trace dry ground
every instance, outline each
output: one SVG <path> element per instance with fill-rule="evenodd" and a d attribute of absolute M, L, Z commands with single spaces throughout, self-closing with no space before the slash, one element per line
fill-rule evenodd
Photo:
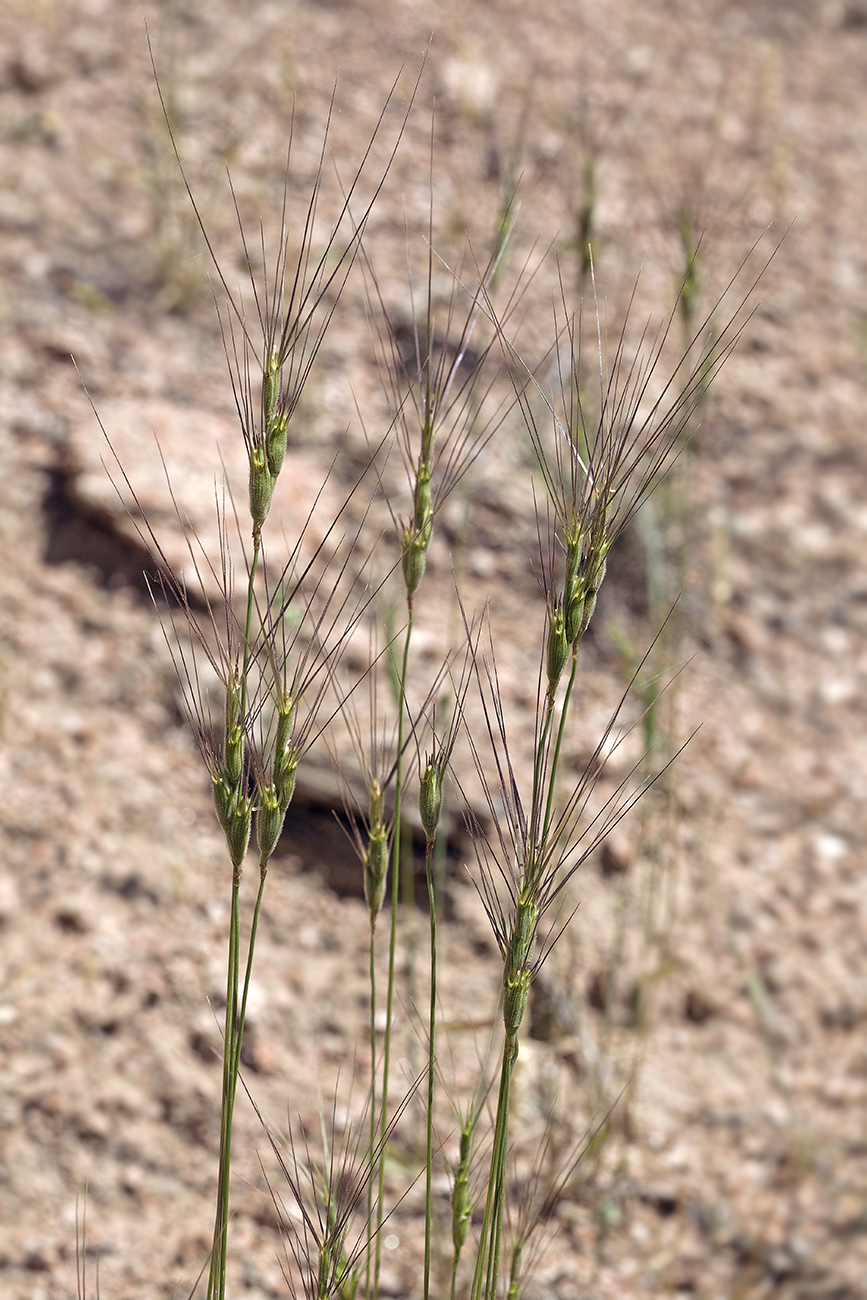
<path fill-rule="evenodd" d="M 685 661 L 664 725 L 669 747 L 702 726 L 675 769 L 575 883 L 579 912 L 548 968 L 518 1075 L 517 1124 L 530 1147 L 553 1112 L 555 1161 L 622 1091 L 607 1144 L 571 1181 L 527 1295 L 601 1298 L 676 1295 L 854 1300 L 867 1293 L 865 850 L 867 609 L 864 406 L 867 335 L 867 9 L 859 2 L 652 3 L 401 3 L 7 0 L 0 12 L 0 782 L 0 1291 L 11 1300 L 52 1300 L 75 1295 L 76 1202 L 87 1190 L 90 1293 L 98 1250 L 101 1295 L 126 1300 L 188 1293 L 207 1248 L 218 1123 L 217 1029 L 228 885 L 205 776 L 184 723 L 164 638 L 139 578 L 144 559 L 100 464 L 106 448 L 70 358 L 72 354 L 133 481 L 171 549 L 173 528 L 152 431 L 159 433 L 183 506 L 207 528 L 218 442 L 230 468 L 239 448 L 203 253 L 162 127 L 144 39 L 147 19 L 190 181 L 230 275 L 241 276 L 224 164 L 229 161 L 244 219 L 277 222 L 288 122 L 296 104 L 294 159 L 303 189 L 313 170 L 335 72 L 341 70 L 326 177 L 349 176 L 401 65 L 397 105 L 404 104 L 432 28 L 436 36 L 405 138 L 366 242 L 391 309 L 409 316 L 404 227 L 417 251 L 427 223 L 430 105 L 436 97 L 435 206 L 438 251 L 454 260 L 466 229 L 486 249 L 513 177 L 520 175 L 518 217 L 507 274 L 533 270 L 525 338 L 531 352 L 543 337 L 557 270 L 546 249 L 557 239 L 567 294 L 578 284 L 575 230 L 594 160 L 597 283 L 613 330 L 643 261 L 638 315 L 671 304 L 681 271 L 680 223 L 706 230 L 701 259 L 706 304 L 768 225 L 767 250 L 795 222 L 755 298 L 762 305 L 717 386 L 675 484 L 668 546 L 687 548 L 675 667 Z M 326 1094 L 364 1036 L 367 930 L 345 844 L 309 788 L 272 878 L 257 975 L 247 1080 L 268 1117 L 314 1113 L 317 1075 Z M 535 544 L 526 437 L 513 427 L 480 460 L 459 551 L 472 602 L 491 598 L 506 697 L 529 728 L 539 599 L 529 571 Z M 358 274 L 347 290 L 297 422 L 281 508 L 288 535 L 343 436 L 350 459 L 364 454 L 355 401 L 375 428 L 382 414 Z M 624 686 L 625 640 L 644 645 L 652 634 L 645 579 L 647 534 L 636 530 L 620 549 L 595 625 L 574 760 L 578 764 Z M 256 1161 L 264 1134 L 248 1106 L 239 1117 L 235 1296 L 283 1295 L 275 1220 Z M 490 938 L 459 859 L 452 872 L 445 1000 L 457 1045 L 469 1016 L 484 1041 L 495 981 Z M 389 1231 L 387 1294 L 419 1293 L 412 1197 Z M 420 613 L 422 658 L 433 662 L 454 611 L 446 596 Z M 465 524 L 450 516 L 430 565 L 444 585 Z"/>

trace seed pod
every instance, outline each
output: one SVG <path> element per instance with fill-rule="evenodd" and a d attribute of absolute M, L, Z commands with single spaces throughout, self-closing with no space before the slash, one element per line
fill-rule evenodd
<path fill-rule="evenodd" d="M 419 800 L 420 817 L 428 845 L 432 845 L 435 840 L 441 812 L 443 795 L 442 784 L 442 767 L 429 757 L 420 781 Z"/>
<path fill-rule="evenodd" d="M 363 856 L 364 880 L 364 895 L 369 909 L 371 926 L 373 928 L 383 906 L 387 879 L 389 852 L 388 832 L 386 826 L 380 825 L 370 831 L 368 847 Z"/>
<path fill-rule="evenodd" d="M 549 612 L 549 624 L 546 651 L 546 669 L 548 681 L 548 694 L 552 702 L 569 655 L 570 644 L 567 640 L 563 608 L 557 607 Z"/>
<path fill-rule="evenodd" d="M 267 862 L 275 849 L 281 834 L 286 810 L 274 785 L 269 783 L 258 788 L 258 805 L 256 826 L 257 830 L 257 841 L 261 863 Z"/>
<path fill-rule="evenodd" d="M 261 446 L 251 448 L 249 455 L 249 506 L 254 527 L 260 528 L 267 516 L 270 506 L 273 493 L 274 479 L 268 466 L 265 448 Z"/>

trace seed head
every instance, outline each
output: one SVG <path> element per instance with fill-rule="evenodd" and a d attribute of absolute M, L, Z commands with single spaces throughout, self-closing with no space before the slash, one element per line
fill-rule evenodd
<path fill-rule="evenodd" d="M 429 846 L 435 841 L 442 807 L 443 796 L 442 783 L 442 768 L 431 755 L 428 759 L 420 780 L 419 801 L 419 808 L 422 825 L 425 832 L 427 842 Z"/>

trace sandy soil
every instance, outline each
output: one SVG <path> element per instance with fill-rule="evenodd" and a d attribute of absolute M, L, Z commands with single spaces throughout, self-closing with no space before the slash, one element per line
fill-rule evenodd
<path fill-rule="evenodd" d="M 663 753 L 700 728 L 676 766 L 577 877 L 570 899 L 581 907 L 542 974 L 516 1079 L 517 1145 L 527 1160 L 551 1118 L 553 1168 L 615 1101 L 608 1141 L 577 1168 L 545 1236 L 526 1296 L 841 1299 L 867 1295 L 865 847 L 867 610 L 864 407 L 867 396 L 867 136 L 864 80 L 867 10 L 860 2 L 587 4 L 316 3 L 8 0 L 0 12 L 0 784 L 0 1290 L 12 1300 L 53 1300 L 76 1295 L 76 1210 L 87 1196 L 88 1294 L 119 1298 L 188 1295 L 207 1251 L 219 1120 L 218 1030 L 229 892 L 225 855 L 161 628 L 140 575 L 148 559 L 105 470 L 112 462 L 81 379 L 170 558 L 184 562 L 154 431 L 183 509 L 213 546 L 213 485 L 221 454 L 231 477 L 241 456 L 204 250 L 166 138 L 147 53 L 146 20 L 189 181 L 231 284 L 244 277 L 226 163 L 246 228 L 278 225 L 288 126 L 294 102 L 293 172 L 305 200 L 338 70 L 321 223 L 356 165 L 395 77 L 401 76 L 369 173 L 383 166 L 432 31 L 434 40 L 401 147 L 367 229 L 366 246 L 391 312 L 411 322 L 404 233 L 423 274 L 432 104 L 436 100 L 435 245 L 447 264 L 460 257 L 465 231 L 485 251 L 515 176 L 520 203 L 505 277 L 529 282 L 520 346 L 539 356 L 557 289 L 555 240 L 568 296 L 578 289 L 575 233 L 594 162 L 596 279 L 609 330 L 616 332 L 642 265 L 634 322 L 672 303 L 683 264 L 679 229 L 706 230 L 700 260 L 705 311 L 758 238 L 757 268 L 789 231 L 752 301 L 759 309 L 718 381 L 656 521 L 684 588 L 666 666 L 682 669 L 662 717 Z M 340 1093 L 337 1130 L 358 1117 L 364 1086 L 348 1080 L 365 1053 L 367 921 L 352 853 L 332 817 L 341 793 L 325 752 L 313 754 L 271 879 L 253 992 L 246 1082 L 269 1123 L 314 1126 L 318 1094 Z M 467 602 L 490 608 L 519 766 L 531 725 L 541 602 L 531 570 L 536 544 L 526 432 L 511 421 L 491 444 L 437 537 L 429 564 L 444 593 L 419 611 L 419 671 L 431 667 L 455 627 L 449 568 L 457 553 Z M 366 455 L 359 408 L 371 433 L 385 421 L 359 270 L 348 284 L 298 415 L 274 519 L 293 538 L 341 440 L 344 455 L 320 505 L 333 514 Z M 655 635 L 646 524 L 621 540 L 592 635 L 572 762 L 579 771 L 625 686 L 631 650 Z M 449 877 L 443 996 L 456 1087 L 466 1086 L 494 1015 L 496 956 L 456 829 Z M 234 1295 L 252 1300 L 284 1294 L 278 1225 L 257 1157 L 268 1159 L 262 1125 L 245 1101 L 237 1122 Z M 416 1192 L 389 1223 L 385 1295 L 420 1295 Z M 402 1068 L 411 1073 L 419 1051 L 408 1003 L 400 1012 Z M 624 771 L 638 738 L 613 759 L 610 783 Z"/>

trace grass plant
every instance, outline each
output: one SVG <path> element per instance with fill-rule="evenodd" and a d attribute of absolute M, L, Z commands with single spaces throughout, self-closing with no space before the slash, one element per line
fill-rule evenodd
<path fill-rule="evenodd" d="M 397 1203 L 418 1180 L 424 1203 L 418 1294 L 438 1293 L 437 1258 L 448 1256 L 442 1292 L 477 1300 L 524 1296 L 533 1233 L 549 1216 L 581 1153 L 568 1156 L 542 1193 L 542 1161 L 558 1165 L 557 1153 L 541 1151 L 527 1193 L 510 1206 L 513 1080 L 534 980 L 571 919 L 567 890 L 582 865 L 658 775 L 634 770 L 611 788 L 604 784 L 605 757 L 618 748 L 624 695 L 583 771 L 570 771 L 565 752 L 578 707 L 581 652 L 615 542 L 678 458 L 695 408 L 741 334 L 754 282 L 736 274 L 714 312 L 732 300 L 727 324 L 711 335 L 696 324 L 685 348 L 673 347 L 677 320 L 694 321 L 691 279 L 659 326 L 633 329 L 632 308 L 610 345 L 594 286 L 589 333 L 557 274 L 548 348 L 536 364 L 525 361 L 514 340 L 518 309 L 540 282 L 521 275 L 507 292 L 501 272 L 509 219 L 499 222 L 491 261 L 479 270 L 471 252 L 451 270 L 442 311 L 436 288 L 441 273 L 432 200 L 419 289 L 410 271 L 413 322 L 408 348 L 381 285 L 368 224 L 405 128 L 403 113 L 378 169 L 373 159 L 392 108 L 389 100 L 353 178 L 344 183 L 324 241 L 321 234 L 329 123 L 311 189 L 294 230 L 289 167 L 276 245 L 237 224 L 249 288 L 234 289 L 200 221 L 215 272 L 223 343 L 247 465 L 245 500 L 232 484 L 216 488 L 221 553 L 208 555 L 176 504 L 188 549 L 187 578 L 173 570 L 160 539 L 141 525 L 158 567 L 156 595 L 226 843 L 229 894 L 220 1142 L 206 1300 L 224 1300 L 229 1291 L 233 1129 L 255 947 L 268 873 L 305 756 L 321 735 L 349 736 L 362 772 L 367 803 L 354 808 L 348 779 L 344 785 L 369 918 L 370 1023 L 366 1118 L 339 1152 L 327 1121 L 321 1143 L 297 1129 L 284 1148 L 269 1134 L 284 1185 L 272 1191 L 286 1242 L 285 1276 L 290 1293 L 316 1300 L 382 1295 L 382 1231 Z M 429 558 L 449 497 L 510 422 L 525 425 L 539 467 L 538 554 L 538 669 L 530 767 L 515 758 L 509 700 L 501 685 L 492 619 L 460 606 L 465 646 L 415 693 L 414 624 L 432 578 Z M 314 529 L 316 501 L 299 536 L 287 542 L 269 527 L 272 502 L 292 475 L 293 421 L 356 262 L 366 281 L 368 314 L 390 415 L 384 428 L 364 418 L 370 461 L 324 529 Z M 443 1084 L 438 987 L 441 921 L 433 871 L 448 778 L 461 796 L 475 851 L 473 879 L 496 945 L 499 994 L 498 1071 L 494 1080 L 480 1060 L 476 1086 L 464 1097 Z M 414 795 L 424 840 L 429 926 L 424 1066 L 418 1088 L 426 1120 L 418 1165 L 395 1200 L 385 1174 L 388 1147 L 409 1111 L 394 1082 L 394 1025 L 401 973 L 397 951 L 401 934 L 416 948 L 414 875 L 404 825 Z M 341 656 L 363 627 L 372 649 L 366 669 L 342 676 Z M 376 980 L 382 913 L 388 917 L 385 1007 Z M 392 524 L 391 541 L 370 540 L 373 515 L 383 498 Z M 436 1172 L 449 1170 L 452 1190 L 447 1212 L 434 1194 Z M 376 627 L 382 593 L 396 589 L 389 628 Z M 394 717 L 380 715 L 381 677 L 394 685 Z M 389 452 L 406 471 L 403 491 L 391 483 Z M 437 701 L 448 690 L 448 727 L 437 726 Z M 254 889 L 246 891 L 249 852 L 256 854 Z M 355 710 L 366 681 L 369 721 Z M 579 241 L 582 260 L 591 242 L 590 217 Z M 413 975 L 403 1005 L 418 1003 Z M 382 1051 L 375 1027 L 384 1010 Z M 456 1159 L 445 1151 L 456 1134 Z"/>

